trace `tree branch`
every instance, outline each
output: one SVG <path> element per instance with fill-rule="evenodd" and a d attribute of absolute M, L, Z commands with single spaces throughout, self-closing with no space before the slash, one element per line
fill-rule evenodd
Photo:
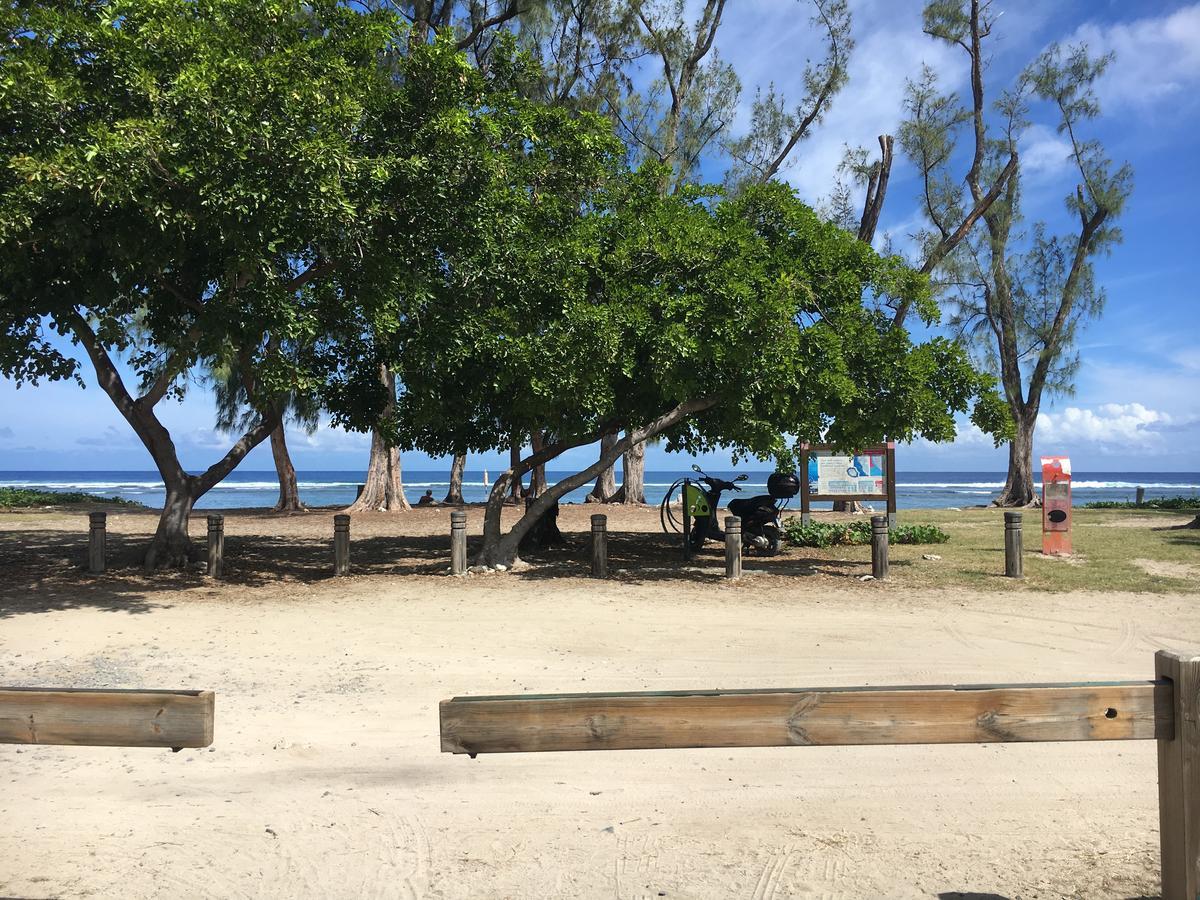
<path fill-rule="evenodd" d="M 509 0 L 505 7 L 498 13 L 474 25 L 470 33 L 462 39 L 456 42 L 456 50 L 462 51 L 468 48 L 478 39 L 480 35 L 488 29 L 502 24 L 516 17 L 521 12 L 520 0 Z"/>

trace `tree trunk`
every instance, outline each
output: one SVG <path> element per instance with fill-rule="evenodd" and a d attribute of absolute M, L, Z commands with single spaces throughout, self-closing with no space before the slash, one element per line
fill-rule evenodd
<path fill-rule="evenodd" d="M 484 524 L 484 542 L 476 558 L 479 564 L 490 566 L 501 564 L 510 566 L 517 560 L 520 540 L 540 517 L 563 496 L 589 482 L 615 463 L 617 456 L 678 423 L 689 415 L 711 408 L 717 402 L 709 398 L 697 398 L 679 404 L 643 427 L 628 431 L 624 437 L 611 444 L 591 466 L 556 483 L 525 507 L 525 512 L 507 534 L 501 534 L 501 512 L 510 486 L 535 464 L 555 458 L 564 451 L 595 441 L 595 436 L 572 441 L 559 441 L 547 447 L 539 458 L 522 461 L 518 459 L 513 467 L 498 477 L 487 502 Z"/>
<path fill-rule="evenodd" d="M 523 473 L 519 473 L 513 477 L 512 473 L 517 472 L 521 459 L 521 447 L 514 437 L 514 442 L 510 447 L 510 463 L 508 484 L 510 493 L 505 502 L 511 505 L 516 505 L 522 503 L 522 493 L 524 489 Z"/>
<path fill-rule="evenodd" d="M 644 490 L 645 454 L 645 442 L 640 442 L 630 447 L 623 457 L 623 474 L 622 485 L 613 499 L 616 502 L 632 505 L 644 505 L 646 502 Z"/>
<path fill-rule="evenodd" d="M 462 489 L 466 460 L 466 454 L 456 454 L 453 458 L 450 479 L 449 489 L 443 502 L 447 504 L 460 505 L 464 504 Z"/>
<path fill-rule="evenodd" d="M 270 439 L 271 450 L 279 482 L 279 499 L 273 510 L 279 512 L 293 512 L 302 511 L 306 509 L 299 496 L 296 474 L 286 443 L 284 427 L 282 422 L 271 432 Z"/>
<path fill-rule="evenodd" d="M 617 492 L 614 466 L 608 466 L 597 477 L 594 488 L 588 496 L 588 501 L 610 502 Z M 602 435 L 600 451 L 603 457 L 619 438 L 615 433 Z"/>
<path fill-rule="evenodd" d="M 545 466 L 543 462 L 533 468 L 530 480 L 530 496 L 537 497 L 545 491 L 547 486 Z M 537 454 L 543 449 L 545 441 L 545 432 L 536 428 L 531 435 L 531 452 Z"/>
<path fill-rule="evenodd" d="M 369 464 L 362 494 L 348 509 L 352 511 L 370 511 L 391 512 L 412 510 L 403 491 L 400 450 L 388 446 L 378 431 L 373 429 Z M 385 419 L 395 411 L 396 383 L 395 375 L 384 366 L 380 367 L 380 378 L 387 391 L 388 399 L 381 414 Z"/>
<path fill-rule="evenodd" d="M 183 567 L 194 558 L 193 546 L 188 531 L 189 517 L 197 496 L 194 496 L 195 484 L 193 479 L 183 476 L 166 478 L 166 497 L 156 532 L 147 551 L 144 564 L 147 571 L 163 568 Z"/>
<path fill-rule="evenodd" d="M 1035 498 L 1035 484 L 1032 458 L 1035 418 L 1030 416 L 1014 416 L 1016 426 L 1013 440 L 1009 443 L 1009 460 L 1006 484 L 999 498 L 993 503 L 996 507 L 1019 507 L 1032 505 Z"/>

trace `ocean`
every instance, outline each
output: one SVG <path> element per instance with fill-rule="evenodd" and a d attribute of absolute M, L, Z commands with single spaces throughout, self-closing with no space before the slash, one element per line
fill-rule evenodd
<path fill-rule="evenodd" d="M 62 491 L 79 491 L 137 501 L 151 507 L 160 507 L 164 499 L 163 484 L 154 471 L 0 471 L 0 487 L 26 487 Z M 899 508 L 950 508 L 986 504 L 996 497 L 1006 478 L 1003 472 L 924 471 L 898 471 L 897 504 Z M 1200 494 L 1200 472 L 1079 472 L 1073 482 L 1073 501 L 1077 505 L 1096 500 L 1133 500 L 1137 486 L 1145 487 L 1147 498 Z M 237 471 L 199 500 L 197 508 L 273 507 L 279 494 L 274 471 Z M 301 498 L 308 506 L 344 506 L 352 502 L 365 471 L 298 471 Z M 440 502 L 448 489 L 448 470 L 413 470 L 404 472 L 406 494 L 413 503 L 429 489 Z M 646 500 L 656 505 L 674 481 L 692 473 L 682 470 L 646 470 Z M 484 502 L 487 494 L 483 471 L 467 471 L 463 491 L 466 502 Z M 747 495 L 765 492 L 766 471 L 745 469 L 750 478 L 741 484 Z M 590 485 L 565 496 L 564 502 L 583 502 Z M 731 479 L 736 472 L 714 470 L 710 474 Z M 548 471 L 550 482 L 571 473 Z M 869 501 L 878 511 L 884 507 L 881 501 Z"/>

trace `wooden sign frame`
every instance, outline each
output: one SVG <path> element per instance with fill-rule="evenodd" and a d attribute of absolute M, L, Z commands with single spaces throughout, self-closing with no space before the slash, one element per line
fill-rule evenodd
<path fill-rule="evenodd" d="M 810 455 L 813 451 L 836 453 L 837 449 L 833 444 L 805 443 L 801 445 L 799 464 L 800 479 L 801 515 L 802 524 L 811 524 L 811 501 L 840 501 L 883 500 L 886 504 L 889 527 L 896 527 L 896 497 L 895 441 L 888 441 L 883 444 L 864 448 L 853 451 L 852 455 L 872 454 L 884 456 L 886 460 L 885 485 L 885 492 L 881 494 L 819 494 L 811 493 L 808 475 L 808 463 Z"/>

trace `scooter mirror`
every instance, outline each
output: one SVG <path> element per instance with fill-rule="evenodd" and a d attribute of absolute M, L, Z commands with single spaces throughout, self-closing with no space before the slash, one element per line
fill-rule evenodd
<path fill-rule="evenodd" d="M 694 472 L 701 473 L 701 470 L 702 471 L 698 465 L 693 463 L 691 467 Z"/>
<path fill-rule="evenodd" d="M 739 482 L 744 481 L 748 479 L 748 474 L 742 473 L 737 476 L 734 480 Z"/>

